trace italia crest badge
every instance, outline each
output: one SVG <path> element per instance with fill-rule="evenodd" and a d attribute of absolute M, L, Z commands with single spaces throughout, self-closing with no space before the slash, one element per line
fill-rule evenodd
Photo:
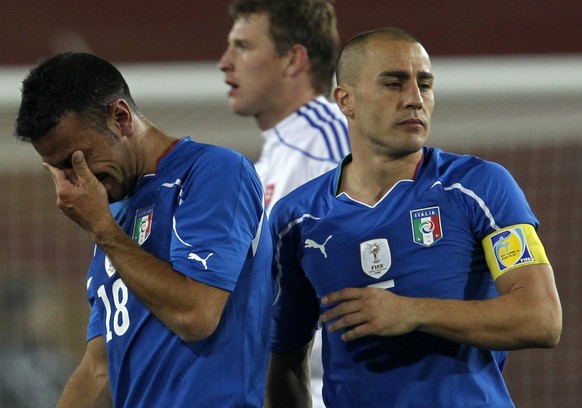
<path fill-rule="evenodd" d="M 436 207 L 432 207 L 410 211 L 411 223 L 414 243 L 424 246 L 430 246 L 442 238 L 443 235 L 440 214 L 440 209 L 437 205 Z"/>
<path fill-rule="evenodd" d="M 383 238 L 381 239 L 374 239 L 360 243 L 360 247 L 361 265 L 364 272 L 369 276 L 373 278 L 378 279 L 387 273 L 387 272 L 391 266 L 391 254 L 389 245 L 387 239 Z"/>
<path fill-rule="evenodd" d="M 152 206 L 145 208 L 137 210 L 135 218 L 134 223 L 132 238 L 137 244 L 141 246 L 147 239 L 150 235 L 152 226 L 153 216 L 153 204 Z"/>

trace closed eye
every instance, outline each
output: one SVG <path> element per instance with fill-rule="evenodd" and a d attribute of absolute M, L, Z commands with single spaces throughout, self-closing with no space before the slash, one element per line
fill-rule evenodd
<path fill-rule="evenodd" d="M 402 84 L 399 82 L 388 82 L 383 85 L 386 87 L 392 89 L 398 90 L 402 88 Z"/>

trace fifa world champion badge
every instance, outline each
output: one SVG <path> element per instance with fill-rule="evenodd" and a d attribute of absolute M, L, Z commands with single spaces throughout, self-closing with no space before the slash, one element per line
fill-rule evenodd
<path fill-rule="evenodd" d="M 411 222 L 414 242 L 417 244 L 429 247 L 442 238 L 442 230 L 440 214 L 440 208 L 437 206 L 428 208 L 415 210 L 410 211 Z"/>
<path fill-rule="evenodd" d="M 137 210 L 134 223 L 132 238 L 137 244 L 141 246 L 145 242 L 149 236 L 151 232 L 153 216 L 153 204 L 152 206 L 142 209 Z"/>
<path fill-rule="evenodd" d="M 387 272 L 391 266 L 391 254 L 389 245 L 387 239 L 382 238 L 380 239 L 375 239 L 360 243 L 360 253 L 362 270 L 369 276 L 373 278 L 378 279 L 387 273 Z"/>

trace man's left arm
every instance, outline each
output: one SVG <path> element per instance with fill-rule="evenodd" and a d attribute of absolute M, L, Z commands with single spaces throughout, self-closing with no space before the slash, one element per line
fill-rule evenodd
<path fill-rule="evenodd" d="M 498 277 L 495 283 L 501 296 L 486 300 L 452 300 L 403 297 L 382 289 L 364 288 L 346 288 L 323 297 L 322 302 L 327 305 L 335 304 L 334 308 L 322 315 L 321 319 L 329 331 L 345 331 L 341 337 L 345 340 L 352 340 L 369 335 L 396 336 L 416 330 L 428 333 L 454 341 L 492 350 L 507 350 L 534 347 L 553 348 L 558 342 L 561 334 L 562 320 L 561 307 L 552 269 L 549 264 L 534 264 L 516 268 Z"/>

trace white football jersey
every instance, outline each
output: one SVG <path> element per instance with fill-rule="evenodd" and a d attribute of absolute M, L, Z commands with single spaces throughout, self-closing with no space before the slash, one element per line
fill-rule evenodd
<path fill-rule="evenodd" d="M 260 157 L 255 165 L 265 190 L 265 196 L 268 215 L 273 206 L 279 199 L 306 182 L 336 167 L 343 157 L 350 152 L 346 120 L 336 104 L 329 101 L 323 96 L 318 96 L 272 128 L 261 133 L 265 140 Z"/>

